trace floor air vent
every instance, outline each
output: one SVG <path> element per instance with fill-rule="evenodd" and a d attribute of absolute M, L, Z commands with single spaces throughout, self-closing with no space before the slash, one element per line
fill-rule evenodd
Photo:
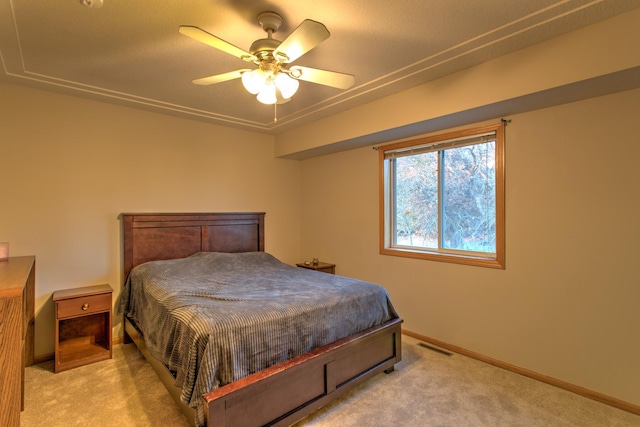
<path fill-rule="evenodd" d="M 447 351 L 430 345 L 422 342 L 419 342 L 418 345 L 420 346 L 439 353 L 450 357 L 451 355 L 452 357 L 453 353 Z"/>

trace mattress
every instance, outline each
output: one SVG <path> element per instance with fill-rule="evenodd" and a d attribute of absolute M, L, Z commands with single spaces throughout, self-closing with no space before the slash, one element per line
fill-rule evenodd
<path fill-rule="evenodd" d="M 195 410 L 196 424 L 204 424 L 204 410 L 201 396 L 206 392 L 322 346 L 398 317 L 386 290 L 377 284 L 286 265 L 264 251 L 237 254 L 205 252 L 181 259 L 149 262 L 135 267 L 130 273 L 122 293 L 120 308 L 141 332 L 152 355 L 164 363 L 176 378 L 175 385 L 181 388 L 181 399 Z"/>

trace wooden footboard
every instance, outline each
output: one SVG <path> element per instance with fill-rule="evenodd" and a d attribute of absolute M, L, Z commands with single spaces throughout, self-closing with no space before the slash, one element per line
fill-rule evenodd
<path fill-rule="evenodd" d="M 317 349 L 214 390 L 204 395 L 206 422 L 209 427 L 287 426 L 334 400 L 364 381 L 381 372 L 392 372 L 395 364 L 401 360 L 401 319 L 396 319 Z M 192 424 L 194 419 L 193 410 L 179 400 L 181 390 L 173 385 L 174 379 L 164 365 L 148 353 L 143 337 L 127 319 L 125 327 L 127 336 L 136 344 Z"/>
<path fill-rule="evenodd" d="M 214 427 L 287 426 L 335 399 L 369 378 L 383 371 L 392 372 L 395 364 L 401 360 L 401 319 L 395 319 L 380 326 L 369 329 L 359 334 L 349 337 L 254 374 L 205 394 L 207 426 Z"/>

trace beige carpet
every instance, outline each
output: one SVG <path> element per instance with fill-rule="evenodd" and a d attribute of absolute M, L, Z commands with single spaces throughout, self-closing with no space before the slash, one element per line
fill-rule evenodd
<path fill-rule="evenodd" d="M 640 427 L 640 417 L 510 372 L 458 355 L 449 357 L 417 345 L 418 341 L 405 335 L 403 345 L 403 360 L 391 375 L 381 374 L 326 407 L 297 423 L 294 427 L 429 426 L 565 426 L 596 427 L 607 426 Z M 23 427 L 40 426 L 188 426 L 186 420 L 179 412 L 172 399 L 133 345 L 116 345 L 113 359 L 57 374 L 53 373 L 53 363 L 49 362 L 27 368 L 25 409 L 20 422 Z"/>
<path fill-rule="evenodd" d="M 25 427 L 46 426 L 52 427 L 91 426 L 150 426 L 185 426 L 189 425 L 171 397 L 141 354 L 133 344 L 113 346 L 113 359 L 54 374 L 53 361 L 47 362 L 27 368 L 25 374 L 25 409 L 21 415 L 21 425 Z"/>

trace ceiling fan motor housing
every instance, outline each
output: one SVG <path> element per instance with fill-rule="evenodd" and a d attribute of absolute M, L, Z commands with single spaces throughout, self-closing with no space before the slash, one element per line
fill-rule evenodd
<path fill-rule="evenodd" d="M 282 17 L 278 14 L 274 12 L 262 12 L 257 16 L 257 20 L 265 32 L 269 34 L 277 32 L 281 25 L 283 21 Z"/>

